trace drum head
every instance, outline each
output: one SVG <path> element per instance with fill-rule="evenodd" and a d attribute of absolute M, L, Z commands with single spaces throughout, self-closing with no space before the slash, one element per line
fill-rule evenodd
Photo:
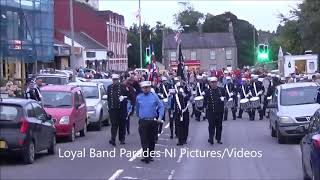
<path fill-rule="evenodd" d="M 254 97 L 250 98 L 250 101 L 255 101 L 259 100 L 259 97 Z"/>
<path fill-rule="evenodd" d="M 246 99 L 242 99 L 241 98 L 240 103 L 246 103 L 250 100 Z"/>
<path fill-rule="evenodd" d="M 203 96 L 198 96 L 194 98 L 195 101 L 199 100 L 203 100 L 204 99 Z"/>
<path fill-rule="evenodd" d="M 229 98 L 228 102 L 229 101 L 233 101 L 233 98 Z"/>
<path fill-rule="evenodd" d="M 162 100 L 164 101 L 163 102 L 167 103 L 168 101 L 168 99 L 166 98 Z"/>

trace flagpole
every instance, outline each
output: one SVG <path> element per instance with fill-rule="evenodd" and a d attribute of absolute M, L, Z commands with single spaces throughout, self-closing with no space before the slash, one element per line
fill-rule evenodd
<path fill-rule="evenodd" d="M 139 0 L 139 31 L 140 45 L 140 68 L 142 68 L 142 36 L 141 21 L 141 0 Z"/>

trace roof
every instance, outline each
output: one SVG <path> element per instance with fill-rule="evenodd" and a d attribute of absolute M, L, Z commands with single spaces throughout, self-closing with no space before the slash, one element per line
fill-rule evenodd
<path fill-rule="evenodd" d="M 68 85 L 81 86 L 96 86 L 100 83 L 94 82 L 71 82 L 73 83 L 69 83 Z"/>
<path fill-rule="evenodd" d="M 215 48 L 232 47 L 236 47 L 236 43 L 233 34 L 228 32 L 226 33 L 182 33 L 181 36 L 182 48 L 185 49 L 206 49 Z M 176 49 L 177 45 L 175 39 L 176 34 L 168 34 L 164 39 L 164 49 Z"/>
<path fill-rule="evenodd" d="M 40 89 L 43 91 L 59 91 L 66 92 L 70 92 L 75 88 L 77 87 L 70 85 L 51 85 L 49 86 L 45 86 Z"/>
<path fill-rule="evenodd" d="M 317 83 L 313 82 L 300 82 L 296 83 L 289 83 L 280 85 L 279 88 L 284 89 L 296 88 L 305 87 L 311 86 L 315 87 L 319 86 Z"/>
<path fill-rule="evenodd" d="M 31 102 L 36 102 L 36 101 L 31 99 L 15 98 L 4 98 L 6 99 L 2 99 L 2 102 L 0 99 L 0 104 L 8 104 L 19 105 L 23 106 L 28 103 Z"/>
<path fill-rule="evenodd" d="M 40 77 L 60 77 L 67 78 L 69 77 L 65 74 L 56 74 L 46 73 L 42 73 L 44 74 L 39 74 L 36 76 L 37 78 Z"/>
<path fill-rule="evenodd" d="M 82 45 L 85 49 L 101 49 L 106 50 L 107 48 L 96 40 L 87 34 L 83 32 L 75 32 L 74 35 L 74 40 L 78 43 Z M 70 38 L 71 38 L 71 32 L 64 31 L 58 30 L 60 32 L 64 34 Z"/>

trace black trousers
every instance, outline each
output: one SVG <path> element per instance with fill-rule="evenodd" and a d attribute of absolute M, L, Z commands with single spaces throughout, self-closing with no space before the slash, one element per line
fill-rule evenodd
<path fill-rule="evenodd" d="M 125 141 L 125 136 L 126 118 L 126 111 L 121 109 L 113 109 L 109 111 L 111 123 L 111 140 L 115 142 L 115 140 L 118 132 L 119 140 L 120 142 Z"/>
<path fill-rule="evenodd" d="M 181 121 L 180 115 L 176 114 L 174 116 L 175 122 L 177 129 L 177 131 L 178 143 L 182 143 L 182 144 L 186 142 L 188 137 L 189 127 L 189 112 L 187 111 L 183 113 L 183 121 Z"/>
<path fill-rule="evenodd" d="M 255 119 L 255 115 L 256 109 L 251 109 L 250 113 L 251 115 L 250 120 L 254 120 Z M 263 109 L 257 109 L 259 114 L 260 119 L 263 119 Z"/>
<path fill-rule="evenodd" d="M 208 128 L 209 134 L 209 140 L 213 142 L 214 136 L 217 141 L 221 141 L 222 128 L 223 112 L 216 112 L 208 111 L 207 113 L 207 117 L 209 124 Z"/>
<path fill-rule="evenodd" d="M 158 124 L 156 121 L 148 120 L 139 120 L 139 131 L 141 143 L 142 149 L 143 149 L 144 157 L 147 156 L 146 158 L 150 158 L 150 152 L 154 151 L 155 148 L 156 138 L 158 134 L 157 135 L 157 130 Z M 146 152 L 147 154 L 147 155 L 145 154 Z"/>
<path fill-rule="evenodd" d="M 236 118 L 236 111 L 237 111 L 236 107 L 235 107 L 231 109 L 234 121 Z M 229 109 L 225 108 L 224 113 L 224 120 L 227 120 L 228 118 L 228 110 Z"/>
<path fill-rule="evenodd" d="M 194 110 L 195 112 L 195 116 L 197 121 L 200 121 L 201 113 L 203 109 L 204 108 L 196 108 L 196 106 Z M 204 116 L 204 118 L 205 118 L 205 117 Z"/>
<path fill-rule="evenodd" d="M 266 114 L 266 111 L 268 103 L 267 96 L 265 96 L 263 100 L 263 116 L 267 115 Z"/>
<path fill-rule="evenodd" d="M 173 115 L 174 111 L 172 110 L 170 110 L 168 111 L 169 115 L 169 120 L 170 134 L 172 138 L 174 133 L 177 137 L 177 127 L 174 122 L 174 118 Z"/>

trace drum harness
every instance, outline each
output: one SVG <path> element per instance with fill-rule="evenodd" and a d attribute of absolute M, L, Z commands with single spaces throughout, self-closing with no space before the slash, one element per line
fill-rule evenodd
<path fill-rule="evenodd" d="M 179 99 L 178 92 L 179 92 L 177 87 L 175 84 L 175 88 L 176 92 L 175 97 L 178 107 L 181 112 L 180 121 L 183 121 L 183 113 L 188 109 L 189 103 L 190 102 L 188 102 L 186 107 L 185 107 L 183 110 Z"/>

